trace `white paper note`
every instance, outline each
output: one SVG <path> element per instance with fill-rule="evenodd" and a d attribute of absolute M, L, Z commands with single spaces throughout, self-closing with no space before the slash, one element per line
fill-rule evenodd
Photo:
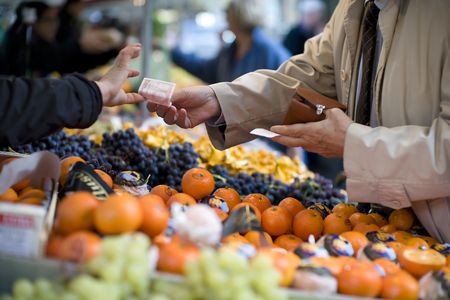
<path fill-rule="evenodd" d="M 139 93 L 146 99 L 150 102 L 161 105 L 167 106 L 171 106 L 171 99 L 175 89 L 176 83 L 169 82 L 148 78 L 144 78 L 139 88 Z"/>
<path fill-rule="evenodd" d="M 270 138 L 276 137 L 280 135 L 271 131 L 261 128 L 255 128 L 257 129 L 253 129 L 250 133 L 251 134 L 263 137 Z"/>

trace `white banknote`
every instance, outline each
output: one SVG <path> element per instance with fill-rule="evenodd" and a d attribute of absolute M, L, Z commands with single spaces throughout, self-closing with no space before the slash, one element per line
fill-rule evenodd
<path fill-rule="evenodd" d="M 148 78 L 144 78 L 139 88 L 139 93 L 146 99 L 150 102 L 161 105 L 167 106 L 171 106 L 171 99 L 175 89 L 176 84 L 175 83 L 163 81 L 155 79 Z"/>
<path fill-rule="evenodd" d="M 271 131 L 261 128 L 255 128 L 257 129 L 253 129 L 250 133 L 251 134 L 263 137 L 270 138 L 276 137 L 280 135 Z"/>

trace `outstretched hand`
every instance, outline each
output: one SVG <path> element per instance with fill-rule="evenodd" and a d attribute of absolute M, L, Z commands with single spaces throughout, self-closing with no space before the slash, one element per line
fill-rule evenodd
<path fill-rule="evenodd" d="M 208 86 L 200 86 L 183 89 L 175 92 L 171 100 L 173 104 L 169 107 L 160 105 L 150 102 L 146 105 L 150 112 L 155 112 L 169 125 L 175 124 L 182 128 L 192 128 L 204 122 L 213 117 L 219 116 L 221 111 L 219 103 L 213 90 Z"/>
<path fill-rule="evenodd" d="M 120 51 L 112 67 L 100 80 L 96 82 L 101 92 L 104 106 L 110 107 L 125 104 L 130 104 L 142 102 L 145 100 L 142 96 L 136 93 L 125 93 L 122 87 L 127 78 L 139 76 L 139 71 L 135 70 L 129 69 L 129 64 L 131 60 L 139 56 L 141 49 L 141 44 L 134 44 L 126 47 Z"/>

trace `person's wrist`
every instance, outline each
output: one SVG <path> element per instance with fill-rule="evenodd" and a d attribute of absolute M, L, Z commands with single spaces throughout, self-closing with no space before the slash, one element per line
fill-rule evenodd
<path fill-rule="evenodd" d="M 216 119 L 220 117 L 222 113 L 221 109 L 220 104 L 214 90 L 209 86 L 207 87 L 210 89 L 209 100 L 212 104 L 214 114 L 213 115 L 211 118 L 212 119 Z"/>
<path fill-rule="evenodd" d="M 105 82 L 99 81 L 95 81 L 95 83 L 98 87 L 100 91 L 102 98 L 102 100 L 103 106 L 107 106 L 107 104 L 110 98 L 111 98 L 111 94 L 110 90 Z"/>

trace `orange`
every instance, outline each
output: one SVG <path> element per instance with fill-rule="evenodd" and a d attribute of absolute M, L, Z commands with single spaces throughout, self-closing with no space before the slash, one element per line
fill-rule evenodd
<path fill-rule="evenodd" d="M 113 188 L 113 180 L 110 175 L 105 172 L 104 171 L 99 169 L 96 169 L 94 170 L 105 183 L 111 188 Z"/>
<path fill-rule="evenodd" d="M 450 255 L 449 255 L 446 257 L 446 261 L 447 267 L 450 267 Z"/>
<path fill-rule="evenodd" d="M 323 220 L 319 212 L 315 210 L 311 210 L 307 209 L 299 212 L 294 218 L 293 223 L 293 233 L 304 241 L 308 241 L 309 236 L 313 235 L 317 241 L 322 234 L 323 228 Z"/>
<path fill-rule="evenodd" d="M 227 217 L 228 219 L 228 214 L 221 209 L 220 209 L 216 207 L 212 207 L 212 208 L 215 212 L 221 221 L 222 222 L 226 221 Z"/>
<path fill-rule="evenodd" d="M 137 199 L 129 194 L 125 193 L 122 195 L 111 195 L 104 201 L 99 204 L 94 213 L 94 220 L 95 228 L 100 232 L 104 234 L 118 234 L 136 231 L 141 226 L 143 219 L 143 215 L 140 204 Z"/>
<path fill-rule="evenodd" d="M 373 262 L 384 270 L 385 274 L 392 274 L 397 272 L 400 271 L 400 267 L 397 264 L 390 260 L 383 258 L 378 258 L 373 261 Z"/>
<path fill-rule="evenodd" d="M 59 256 L 62 260 L 65 260 L 79 262 L 85 262 L 89 260 L 93 257 L 100 254 L 101 250 L 101 238 L 92 232 L 88 231 L 78 231 L 72 233 L 65 238 L 62 242 L 60 247 Z"/>
<path fill-rule="evenodd" d="M 365 234 L 368 232 L 374 231 L 378 231 L 379 229 L 379 227 L 377 225 L 373 224 L 362 223 L 358 223 L 353 229 L 353 231 L 357 231 L 362 233 Z"/>
<path fill-rule="evenodd" d="M 225 244 L 237 242 L 244 243 L 249 243 L 249 241 L 239 233 L 235 233 L 231 234 L 222 239 L 222 243 Z"/>
<path fill-rule="evenodd" d="M 154 187 L 153 187 L 150 192 L 152 194 L 158 195 L 159 196 L 167 203 L 170 197 L 179 192 L 176 191 L 176 190 L 166 185 L 158 185 Z"/>
<path fill-rule="evenodd" d="M 45 199 L 35 197 L 26 197 L 28 198 L 23 198 L 18 202 L 16 203 L 31 205 L 41 206 L 44 200 Z"/>
<path fill-rule="evenodd" d="M 389 274 L 383 278 L 383 284 L 381 293 L 381 297 L 385 299 L 414 300 L 419 298 L 419 284 L 417 280 L 411 275 L 404 271 L 401 270 L 395 273 Z"/>
<path fill-rule="evenodd" d="M 375 220 L 375 224 L 380 227 L 384 226 L 388 224 L 388 221 L 383 216 L 378 213 L 371 213 L 367 215 L 371 217 Z"/>
<path fill-rule="evenodd" d="M 267 232 L 249 231 L 244 236 L 247 240 L 257 248 L 269 246 L 273 245 L 273 241 L 271 237 Z"/>
<path fill-rule="evenodd" d="M 262 226 L 264 230 L 272 236 L 279 236 L 287 233 L 291 229 L 292 223 L 292 216 L 286 208 L 277 206 L 273 206 L 265 210 L 262 214 Z"/>
<path fill-rule="evenodd" d="M 382 287 L 382 279 L 376 270 L 373 264 L 365 262 L 354 262 L 354 263 L 345 265 L 340 272 L 337 277 L 338 283 L 338 289 L 339 293 L 349 295 L 364 297 L 376 297 L 380 294 Z"/>
<path fill-rule="evenodd" d="M 261 213 L 257 207 L 253 204 L 248 202 L 242 202 L 238 204 L 231 210 L 230 214 L 234 212 L 235 211 L 239 210 L 241 207 L 245 207 L 246 206 L 250 207 L 253 212 L 258 220 L 261 222 Z"/>
<path fill-rule="evenodd" d="M 366 214 L 358 212 L 354 213 L 349 217 L 349 219 L 353 227 L 360 223 L 371 224 L 376 224 L 375 220 L 370 216 Z"/>
<path fill-rule="evenodd" d="M 188 194 L 195 198 L 195 199 L 200 200 L 205 197 L 209 195 L 213 192 L 215 185 L 214 177 L 210 172 L 205 169 L 201 168 L 193 168 L 184 173 L 182 179 L 181 184 L 183 192 Z"/>
<path fill-rule="evenodd" d="M 440 269 L 446 265 L 446 259 L 443 255 L 436 251 L 432 249 L 428 249 L 424 250 L 408 246 L 400 250 L 398 257 L 399 262 L 402 267 L 416 277 L 420 277 L 431 271 L 435 271 Z"/>
<path fill-rule="evenodd" d="M 367 244 L 368 246 L 369 241 L 366 236 L 362 233 L 357 231 L 348 231 L 341 234 L 339 235 L 344 238 L 350 242 L 353 248 L 354 252 L 354 256 L 356 257 L 359 250 L 359 249 L 364 248 Z"/>
<path fill-rule="evenodd" d="M 382 231 L 386 233 L 393 233 L 397 230 L 395 226 L 391 224 L 388 224 L 383 226 L 379 229 Z"/>
<path fill-rule="evenodd" d="M 393 233 L 392 234 L 396 240 L 397 241 L 401 243 L 406 244 L 409 239 L 412 238 L 412 234 L 408 232 L 404 231 L 397 231 Z"/>
<path fill-rule="evenodd" d="M 400 252 L 405 246 L 405 245 L 401 243 L 396 241 L 391 241 L 393 242 L 387 242 L 386 245 L 392 248 L 392 249 L 396 252 L 397 258 Z"/>
<path fill-rule="evenodd" d="M 167 206 L 169 206 L 169 207 L 174 203 L 176 202 L 182 205 L 189 206 L 197 204 L 197 202 L 193 197 L 188 194 L 184 193 L 177 193 L 173 195 L 167 200 Z"/>
<path fill-rule="evenodd" d="M 76 156 L 70 156 L 65 158 L 60 162 L 60 175 L 59 182 L 61 186 L 63 186 L 66 180 L 73 165 L 78 162 L 86 163 L 87 162 L 80 157 Z"/>
<path fill-rule="evenodd" d="M 12 188 L 8 188 L 4 193 L 0 195 L 0 201 L 10 202 L 14 202 L 18 201 L 18 196 L 16 192 Z"/>
<path fill-rule="evenodd" d="M 170 216 L 169 210 L 165 205 L 164 201 L 160 196 L 149 194 L 139 198 L 139 202 L 142 213 L 143 219 L 142 223 L 139 229 L 151 238 L 155 237 L 160 234 L 163 233 L 167 226 Z"/>
<path fill-rule="evenodd" d="M 98 207 L 99 203 L 93 194 L 86 191 L 80 191 L 71 193 L 64 197 L 60 202 L 57 209 L 56 220 L 55 226 L 58 232 L 64 235 L 80 230 L 89 230 L 94 228 L 94 210 Z"/>
<path fill-rule="evenodd" d="M 278 206 L 283 207 L 287 209 L 293 218 L 298 212 L 299 212 L 305 209 L 304 205 L 298 200 L 292 197 L 288 197 L 286 198 L 285 198 L 280 202 Z"/>
<path fill-rule="evenodd" d="M 285 234 L 280 236 L 275 239 L 274 244 L 289 251 L 293 251 L 299 244 L 303 242 L 300 238 L 292 234 Z"/>
<path fill-rule="evenodd" d="M 390 214 L 389 219 L 389 223 L 393 225 L 399 230 L 404 230 L 402 231 L 408 230 L 411 228 L 414 222 L 414 215 L 411 210 L 406 208 L 402 208 L 394 211 Z"/>
<path fill-rule="evenodd" d="M 338 213 L 330 213 L 324 220 L 324 229 L 323 233 L 326 234 L 340 234 L 347 231 L 350 231 L 352 228 L 350 221 L 345 216 L 345 215 Z"/>
<path fill-rule="evenodd" d="M 46 256 L 54 258 L 58 258 L 59 256 L 60 251 L 62 243 L 64 239 L 62 236 L 51 233 L 49 236 L 46 247 Z"/>
<path fill-rule="evenodd" d="M 240 196 L 238 192 L 234 189 L 229 187 L 224 187 L 226 188 L 221 188 L 217 189 L 214 193 L 214 195 L 219 197 L 225 200 L 230 211 L 237 205 L 242 202 L 241 201 Z"/>
<path fill-rule="evenodd" d="M 351 216 L 354 213 L 358 212 L 358 209 L 353 205 L 345 203 L 340 203 L 336 205 L 333 208 L 332 212 L 335 213 L 339 213 L 344 214 L 347 218 Z"/>
<path fill-rule="evenodd" d="M 406 246 L 410 246 L 418 248 L 426 249 L 429 248 L 428 243 L 424 240 L 422 238 L 416 237 L 412 237 L 406 241 Z"/>
<path fill-rule="evenodd" d="M 33 197 L 43 199 L 47 198 L 46 197 L 46 195 L 44 191 L 40 189 L 28 187 L 28 188 L 23 189 L 19 194 L 19 198 L 22 199 Z"/>
<path fill-rule="evenodd" d="M 270 201 L 265 195 L 257 193 L 253 193 L 246 196 L 243 200 L 243 202 L 247 202 L 252 204 L 256 206 L 262 214 L 267 208 L 269 208 L 272 206 Z"/>
<path fill-rule="evenodd" d="M 189 244 L 185 244 L 175 240 L 160 246 L 159 257 L 158 256 L 157 268 L 159 271 L 180 274 L 184 274 L 185 266 L 187 262 L 197 260 L 200 254 L 199 250 L 196 246 Z"/>
<path fill-rule="evenodd" d="M 28 186 L 29 186 L 30 182 L 30 179 L 26 179 L 19 181 L 20 182 L 14 184 L 12 187 L 16 192 L 20 191 Z"/>

